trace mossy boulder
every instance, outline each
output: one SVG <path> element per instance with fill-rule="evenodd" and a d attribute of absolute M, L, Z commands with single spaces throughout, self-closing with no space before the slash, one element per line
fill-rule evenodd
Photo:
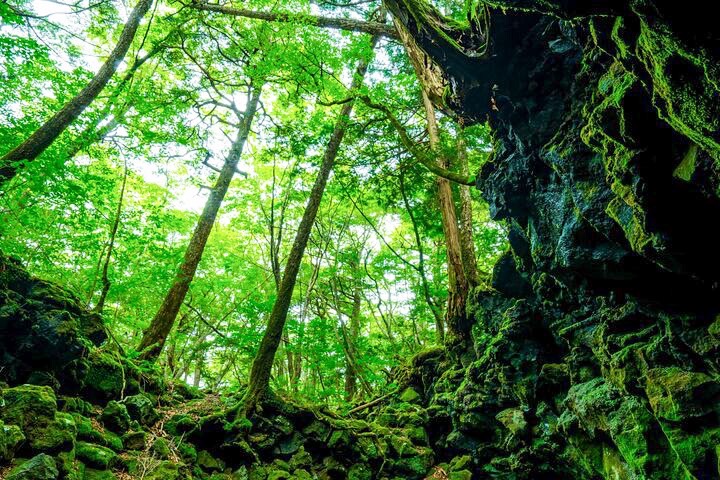
<path fill-rule="evenodd" d="M 520 408 L 509 408 L 502 411 L 496 415 L 496 419 L 508 429 L 511 433 L 515 435 L 523 433 L 527 428 L 528 424 L 525 418 L 524 411 Z"/>
<path fill-rule="evenodd" d="M 156 438 L 151 447 L 151 451 L 160 459 L 167 459 L 171 456 L 171 451 L 170 444 L 167 439 L 160 437 Z"/>
<path fill-rule="evenodd" d="M 300 449 L 291 457 L 289 461 L 289 465 L 290 469 L 294 470 L 298 469 L 309 468 L 312 466 L 313 461 L 312 457 L 310 453 L 306 451 L 304 447 L 300 447 Z"/>
<path fill-rule="evenodd" d="M 58 398 L 58 408 L 62 411 L 70 413 L 76 413 L 85 416 L 92 414 L 93 410 L 93 405 L 79 397 L 70 397 L 64 396 Z"/>
<path fill-rule="evenodd" d="M 0 419 L 0 461 L 8 461 L 12 459 L 17 448 L 26 438 L 18 426 L 14 425 L 6 425 Z"/>
<path fill-rule="evenodd" d="M 137 394 L 126 398 L 121 402 L 125 406 L 131 419 L 137 421 L 142 425 L 149 426 L 156 422 L 160 418 L 151 399 L 146 394 Z"/>
<path fill-rule="evenodd" d="M 221 460 L 216 458 L 209 452 L 205 450 L 200 450 L 197 455 L 197 464 L 204 470 L 209 472 L 216 471 L 223 471 L 225 467 L 225 463 Z"/>
<path fill-rule="evenodd" d="M 1 393 L 3 402 L 0 406 L 0 418 L 9 424 L 14 424 L 25 430 L 37 425 L 44 425 L 53 419 L 57 410 L 57 402 L 56 397 L 52 389 L 46 386 L 22 385 L 12 388 L 4 389 Z"/>
<path fill-rule="evenodd" d="M 122 437 L 122 441 L 125 448 L 129 450 L 142 450 L 146 447 L 147 437 L 147 432 L 140 430 L 138 431 L 134 431 L 128 432 Z"/>
<path fill-rule="evenodd" d="M 99 425 L 95 427 L 92 420 L 76 413 L 73 417 L 77 426 L 77 439 L 110 448 L 117 452 L 123 450 L 123 442 L 121 438 L 108 430 L 106 430 Z"/>
<path fill-rule="evenodd" d="M 165 423 L 165 430 L 172 435 L 178 436 L 186 434 L 196 428 L 198 422 L 186 414 L 175 414 Z"/>
<path fill-rule="evenodd" d="M 32 277 L 19 262 L 0 253 L 0 356 L 3 364 L 0 379 L 14 385 L 36 381 L 55 385 L 59 379 L 70 380 L 73 372 L 71 365 L 83 355 L 92 344 L 99 345 L 106 337 L 101 317 L 84 309 L 76 297 L 54 284 Z"/>
<path fill-rule="evenodd" d="M 53 419 L 41 428 L 35 428 L 30 443 L 31 448 L 36 451 L 40 451 L 53 452 L 59 450 L 71 450 L 77 434 L 77 428 L 73 416 L 67 413 L 61 412 L 56 412 Z"/>
<path fill-rule="evenodd" d="M 57 402 L 54 392 L 47 386 L 23 385 L 6 389 L 2 392 L 2 403 L 0 407 L 0 418 L 7 424 L 15 425 L 21 429 L 26 438 L 30 448 L 35 451 L 52 452 L 65 449 L 71 449 L 77 433 L 77 429 L 72 415 L 57 411 Z"/>
<path fill-rule="evenodd" d="M 10 471 L 6 480 L 56 480 L 59 476 L 59 471 L 53 458 L 46 454 L 39 454 Z"/>
<path fill-rule="evenodd" d="M 131 377 L 128 365 L 124 365 L 117 355 L 98 349 L 94 349 L 89 352 L 88 356 L 80 360 L 77 368 L 81 379 L 81 391 L 84 397 L 94 402 L 101 403 L 112 400 L 119 399 L 123 391 L 130 391 L 128 383 Z"/>
<path fill-rule="evenodd" d="M 113 431 L 121 434 L 127 431 L 130 427 L 131 418 L 125 405 L 114 400 L 109 402 L 102 412 L 100 419 L 105 427 Z"/>
<path fill-rule="evenodd" d="M 105 470 L 114 465 L 117 458 L 116 453 L 105 447 L 85 442 L 78 442 L 75 449 L 76 457 L 89 467 Z"/>

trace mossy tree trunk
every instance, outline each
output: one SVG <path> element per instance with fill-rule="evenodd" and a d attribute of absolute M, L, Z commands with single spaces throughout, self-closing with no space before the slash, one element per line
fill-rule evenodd
<path fill-rule="evenodd" d="M 140 23 L 152 4 L 154 0 L 140 0 L 131 13 L 124 27 L 117 44 L 101 68 L 86 86 L 58 112 L 40 127 L 22 143 L 6 154 L 0 160 L 0 187 L 16 176 L 19 167 L 22 162 L 31 162 L 44 152 L 95 99 L 105 87 L 123 60 L 132 43 Z"/>
<path fill-rule="evenodd" d="M 197 269 L 220 207 L 234 175 L 246 141 L 251 130 L 252 122 L 258 107 L 261 93 L 261 87 L 253 87 L 243 120 L 238 129 L 236 138 L 221 170 L 215 184 L 212 189 L 185 253 L 183 262 L 161 306 L 149 326 L 145 331 L 142 339 L 138 347 L 142 358 L 148 360 L 155 360 L 160 354 L 186 296 Z"/>
<path fill-rule="evenodd" d="M 267 326 L 257 353 L 252 365 L 248 387 L 245 398 L 245 413 L 249 414 L 256 409 L 268 390 L 274 358 L 281 341 L 294 288 L 304 252 L 321 202 L 328 179 L 333 167 L 348 125 L 355 101 L 351 100 L 343 105 L 323 157 L 321 165 L 293 243 L 286 265 L 276 300 L 267 322 Z M 362 86 L 369 62 L 361 59 L 356 69 L 352 83 L 351 91 L 354 95 Z M 373 49 L 378 40 L 378 36 L 373 36 L 372 41 Z"/>

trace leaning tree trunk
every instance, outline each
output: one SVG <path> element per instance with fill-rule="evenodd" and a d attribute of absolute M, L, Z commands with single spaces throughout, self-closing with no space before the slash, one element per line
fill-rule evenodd
<path fill-rule="evenodd" d="M 124 27 L 117 44 L 104 64 L 83 90 L 79 93 L 21 144 L 3 156 L 0 160 L 0 187 L 16 176 L 20 162 L 29 162 L 34 160 L 48 148 L 54 141 L 95 99 L 104 88 L 123 60 L 134 38 L 140 23 L 152 4 L 152 0 L 140 0 L 131 13 Z"/>
<path fill-rule="evenodd" d="M 142 352 L 141 357 L 148 360 L 153 360 L 158 357 L 170 332 L 193 279 L 218 212 L 236 170 L 247 138 L 250 132 L 253 118 L 258 107 L 262 87 L 256 87 L 252 93 L 246 110 L 244 119 L 238 130 L 236 138 L 221 170 L 217 180 L 209 196 L 184 256 L 184 260 L 177 275 L 162 304 L 149 326 L 145 331 L 138 349 Z"/>
<path fill-rule="evenodd" d="M 282 335 L 302 259 L 321 201 L 325 188 L 347 128 L 355 101 L 352 99 L 343 105 L 324 155 L 322 162 L 288 258 L 276 300 L 268 320 L 267 326 L 257 354 L 253 362 L 248 388 L 245 398 L 245 414 L 249 414 L 256 409 L 268 390 L 272 366 Z M 362 59 L 356 68 L 350 92 L 355 95 L 362 85 L 369 63 Z M 378 36 L 373 36 L 372 41 L 373 49 L 378 40 Z"/>
<path fill-rule="evenodd" d="M 442 177 L 437 177 L 436 182 L 447 255 L 448 269 L 448 285 L 449 289 L 448 304 L 446 312 L 446 341 L 464 337 L 463 327 L 466 319 L 466 303 L 469 291 L 469 286 L 463 265 L 460 238 L 460 234 L 450 181 Z M 428 135 L 430 142 L 431 150 L 437 153 L 440 166 L 446 170 L 449 166 L 446 157 L 440 153 L 439 143 L 440 141 L 435 109 L 424 88 L 422 92 L 423 101 L 427 116 Z"/>

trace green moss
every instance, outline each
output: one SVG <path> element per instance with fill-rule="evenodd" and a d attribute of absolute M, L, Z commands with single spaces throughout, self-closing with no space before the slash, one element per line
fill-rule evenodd
<path fill-rule="evenodd" d="M 158 458 L 163 459 L 168 459 L 171 454 L 170 444 L 165 438 L 159 437 L 155 439 L 151 448 L 153 452 L 157 455 Z"/>
<path fill-rule="evenodd" d="M 290 470 L 294 470 L 304 468 L 308 468 L 312 466 L 313 460 L 311 455 L 306 451 L 304 447 L 300 447 L 300 449 L 290 458 L 289 463 Z"/>
<path fill-rule="evenodd" d="M 3 401 L 0 405 L 0 418 L 7 423 L 16 425 L 24 430 L 35 425 L 47 423 L 53 419 L 57 408 L 57 401 L 54 393 L 51 388 L 46 386 L 24 385 L 6 389 L 2 391 L 2 397 Z"/>
<path fill-rule="evenodd" d="M 142 431 L 135 431 L 127 432 L 122 438 L 122 442 L 127 449 L 132 450 L 142 450 L 145 448 L 147 439 L 147 433 L 141 430 Z"/>
<path fill-rule="evenodd" d="M 408 387 L 401 394 L 399 398 L 401 402 L 410 403 L 416 403 L 420 401 L 422 397 L 419 393 L 412 388 Z"/>
<path fill-rule="evenodd" d="M 657 416 L 667 420 L 674 421 L 703 416 L 713 412 L 718 413 L 717 399 L 720 394 L 720 384 L 704 373 L 696 372 L 688 372 L 676 367 L 650 369 L 647 373 L 646 391 L 652 408 Z"/>
<path fill-rule="evenodd" d="M 223 471 L 225 467 L 225 463 L 221 460 L 214 457 L 206 450 L 200 450 L 197 455 L 197 463 L 203 470 L 208 471 Z"/>
<path fill-rule="evenodd" d="M 84 390 L 92 396 L 105 400 L 109 400 L 120 397 L 122 392 L 126 389 L 127 383 L 127 378 L 125 368 L 110 354 L 99 349 L 93 349 L 84 362 L 86 371 L 83 380 Z"/>
<path fill-rule="evenodd" d="M 623 230 L 628 241 L 633 251 L 640 253 L 645 253 L 655 242 L 655 237 L 649 234 L 645 227 L 645 221 L 644 216 L 640 210 L 634 209 L 630 206 L 622 199 L 615 197 L 607 206 L 605 211 Z"/>
<path fill-rule="evenodd" d="M 14 425 L 6 425 L 0 419 L 0 461 L 9 461 L 12 459 L 17 448 L 26 438 L 18 426 Z"/>
<path fill-rule="evenodd" d="M 74 414 L 73 417 L 77 427 L 77 439 L 107 447 L 117 452 L 121 451 L 123 448 L 123 441 L 115 434 L 106 430 L 103 431 L 95 429 L 90 419 L 78 414 Z"/>
<path fill-rule="evenodd" d="M 165 426 L 165 430 L 172 435 L 179 436 L 188 433 L 196 427 L 197 422 L 188 415 L 184 414 L 177 414 L 170 418 L 170 419 Z"/>
<path fill-rule="evenodd" d="M 131 419 L 136 421 L 143 425 L 151 425 L 158 420 L 159 416 L 151 399 L 146 394 L 137 394 L 124 399 L 122 403 L 126 408 Z"/>
<path fill-rule="evenodd" d="M 368 465 L 360 463 L 355 463 L 357 464 L 352 465 L 348 471 L 348 480 L 372 480 L 372 472 Z"/>
<path fill-rule="evenodd" d="M 180 443 L 177 448 L 178 451 L 182 458 L 188 463 L 196 463 L 198 455 L 197 451 L 191 444 L 185 443 Z"/>
<path fill-rule="evenodd" d="M 268 480 L 288 480 L 292 478 L 292 475 L 288 472 L 281 470 L 273 470 L 268 474 L 267 479 Z"/>
<path fill-rule="evenodd" d="M 30 444 L 33 449 L 37 451 L 45 451 L 50 452 L 65 449 L 71 449 L 77 434 L 77 428 L 73 416 L 67 413 L 60 412 L 56 412 L 53 420 L 43 427 L 33 429 Z"/>
<path fill-rule="evenodd" d="M 158 464 L 145 475 L 144 480 L 180 480 L 189 478 L 185 471 L 185 465 L 174 463 L 170 461 L 163 461 Z"/>
<path fill-rule="evenodd" d="M 653 20 L 652 24 L 645 18 L 641 16 L 640 33 L 637 44 L 637 52 L 652 80 L 653 101 L 661 117 L 669 123 L 675 130 L 691 139 L 714 157 L 720 165 L 720 145 L 718 133 L 720 129 L 720 105 L 717 101 L 717 97 L 720 92 L 718 69 L 716 62 L 705 51 L 688 49 L 673 33 L 667 26 Z"/>
<path fill-rule="evenodd" d="M 696 168 L 696 163 L 698 150 L 698 146 L 694 143 L 689 147 L 688 151 L 681 162 L 676 168 L 673 173 L 675 177 L 689 182 L 691 180 Z"/>
<path fill-rule="evenodd" d="M 83 480 L 116 480 L 117 478 L 111 471 L 105 470 L 98 470 L 90 468 L 85 469 Z"/>
<path fill-rule="evenodd" d="M 54 459 L 48 455 L 44 454 L 39 454 L 15 468 L 11 470 L 6 480 L 57 480 L 59 473 Z"/>
<path fill-rule="evenodd" d="M 105 470 L 112 466 L 116 460 L 117 456 L 112 450 L 101 446 L 79 441 L 76 446 L 76 457 L 89 467 Z"/>
<path fill-rule="evenodd" d="M 123 433 L 129 429 L 131 420 L 129 413 L 125 405 L 115 401 L 110 401 L 101 414 L 100 419 L 105 427 L 115 432 Z"/>

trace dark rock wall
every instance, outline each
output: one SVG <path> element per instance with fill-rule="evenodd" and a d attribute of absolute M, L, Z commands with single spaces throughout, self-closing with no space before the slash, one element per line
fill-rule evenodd
<path fill-rule="evenodd" d="M 477 183 L 496 218 L 509 221 L 511 251 L 496 265 L 493 283 L 496 293 L 480 292 L 471 304 L 476 316 L 472 345 L 457 353 L 425 391 L 434 448 L 448 458 L 468 452 L 473 457 L 475 472 L 498 478 L 719 479 L 720 425 L 720 311 L 718 227 L 720 223 L 720 97 L 720 34 L 710 18 L 679 3 L 644 0 L 628 2 L 566 2 L 558 0 L 492 0 L 490 52 L 476 59 L 465 48 L 448 55 L 433 38 L 436 31 L 416 20 L 405 24 L 420 46 L 443 69 L 447 82 L 446 107 L 469 120 L 491 122 L 496 140 L 491 160 L 483 167 Z M 413 1 L 392 1 L 393 11 L 413 11 Z"/>

